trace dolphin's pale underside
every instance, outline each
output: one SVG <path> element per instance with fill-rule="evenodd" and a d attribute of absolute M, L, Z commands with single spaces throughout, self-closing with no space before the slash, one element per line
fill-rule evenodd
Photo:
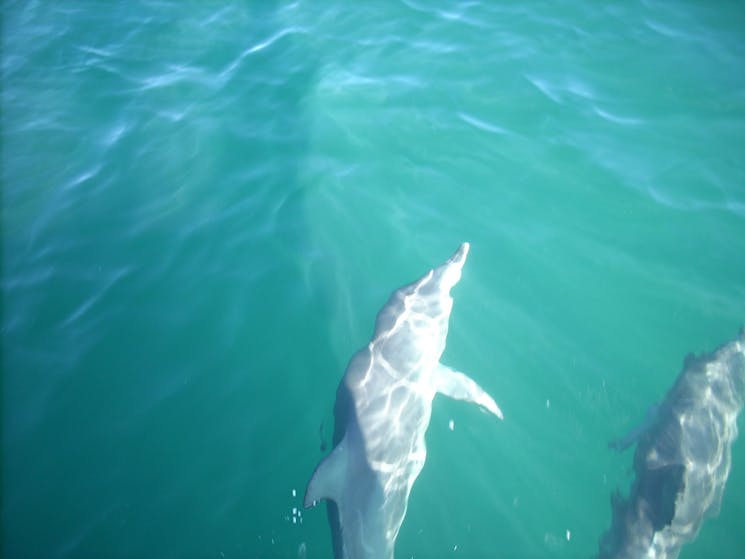
<path fill-rule="evenodd" d="M 352 357 L 338 390 L 335 410 L 336 424 L 335 448 L 317 467 L 308 485 L 305 497 L 305 507 L 311 506 L 321 499 L 330 500 L 329 509 L 335 556 L 347 559 L 384 559 L 393 557 L 396 538 L 405 516 L 410 491 L 425 462 L 426 449 L 424 436 L 430 421 L 432 400 L 438 392 L 450 397 L 475 403 L 502 419 L 502 413 L 493 399 L 470 378 L 440 363 L 440 358 L 445 348 L 452 303 L 450 290 L 460 280 L 462 268 L 469 250 L 469 243 L 464 243 L 446 263 L 430 271 L 421 279 L 394 292 L 377 317 L 373 339 Z"/>
<path fill-rule="evenodd" d="M 731 464 L 731 446 L 737 435 L 737 418 L 745 402 L 745 329 L 738 338 L 707 355 L 687 358 L 682 371 L 662 402 L 646 420 L 647 426 L 638 433 L 634 464 L 635 477 L 628 499 L 614 493 L 612 526 L 600 542 L 600 557 L 618 559 L 675 559 L 684 545 L 695 538 L 705 517 L 718 513 Z M 625 438 L 611 445 L 622 450 L 630 441 Z"/>

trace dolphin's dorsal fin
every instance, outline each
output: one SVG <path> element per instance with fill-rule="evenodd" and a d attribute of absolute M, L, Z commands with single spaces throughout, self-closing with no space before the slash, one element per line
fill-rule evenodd
<path fill-rule="evenodd" d="M 440 363 L 433 372 L 434 385 L 436 391 L 450 398 L 472 402 L 480 406 L 500 419 L 503 419 L 503 414 L 499 407 L 489 394 L 488 394 L 474 381 L 463 373 L 454 370 Z"/>
<path fill-rule="evenodd" d="M 307 508 L 313 506 L 318 501 L 325 499 L 331 499 L 338 503 L 338 499 L 340 496 L 340 487 L 344 480 L 347 466 L 346 435 L 326 458 L 319 463 L 308 485 L 304 500 L 304 506 Z"/>

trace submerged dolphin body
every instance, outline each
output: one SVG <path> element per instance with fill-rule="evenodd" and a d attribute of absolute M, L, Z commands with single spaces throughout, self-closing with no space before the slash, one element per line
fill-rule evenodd
<path fill-rule="evenodd" d="M 600 542 L 600 557 L 604 559 L 672 559 L 677 557 L 683 545 L 694 539 L 705 517 L 717 514 L 730 468 L 731 446 L 737 435 L 737 417 L 745 402 L 745 329 L 737 339 L 708 354 L 697 358 L 689 356 L 680 375 L 655 412 L 647 429 L 640 433 L 634 459 L 635 478 L 628 498 L 624 499 L 617 493 L 612 496 L 613 514 L 612 526 Z"/>
<path fill-rule="evenodd" d="M 393 557 L 395 542 L 405 515 L 410 491 L 425 462 L 426 450 L 424 436 L 430 421 L 432 400 L 437 392 L 458 399 L 474 402 L 501 419 L 503 415 L 494 400 L 470 378 L 443 365 L 439 361 L 445 348 L 452 303 L 449 290 L 459 281 L 470 244 L 464 243 L 446 263 L 430 271 L 418 281 L 395 291 L 378 315 L 372 341 L 352 357 L 338 390 L 335 408 L 336 428 L 334 449 L 317 467 L 308 485 L 305 497 L 305 507 L 311 506 L 321 499 L 329 499 L 329 514 L 336 558 L 355 559 L 384 559 Z"/>

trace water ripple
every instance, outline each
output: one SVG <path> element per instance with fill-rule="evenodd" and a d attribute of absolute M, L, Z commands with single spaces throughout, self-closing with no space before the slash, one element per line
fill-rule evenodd
<path fill-rule="evenodd" d="M 181 64 L 171 64 L 166 69 L 148 77 L 141 79 L 141 90 L 146 91 L 152 89 L 157 89 L 166 87 L 181 83 L 196 83 L 201 84 L 208 83 L 209 79 L 203 69 Z"/>
<path fill-rule="evenodd" d="M 261 51 L 271 46 L 284 37 L 297 34 L 307 34 L 307 30 L 295 26 L 282 29 L 268 38 L 257 43 L 247 48 L 243 51 L 219 73 L 219 79 L 223 82 L 229 81 L 235 72 L 240 66 L 246 58 L 253 54 Z"/>
<path fill-rule="evenodd" d="M 93 165 L 93 166 L 78 174 L 61 186 L 61 191 L 63 192 L 71 190 L 90 180 L 95 178 L 103 168 L 103 164 L 98 163 Z"/>
<path fill-rule="evenodd" d="M 509 134 L 507 130 L 499 126 L 492 124 L 468 114 L 464 112 L 457 112 L 458 116 L 465 122 L 481 130 L 501 135 Z"/>
<path fill-rule="evenodd" d="M 475 6 L 480 6 L 482 2 L 462 2 L 458 4 L 459 11 L 448 10 L 440 9 L 433 7 L 429 4 L 421 4 L 417 3 L 412 0 L 401 0 L 404 5 L 415 11 L 435 16 L 443 20 L 451 22 L 463 23 L 470 26 L 478 28 L 483 28 L 487 25 L 482 21 L 468 16 L 466 12 L 471 8 Z"/>
<path fill-rule="evenodd" d="M 566 78 L 559 80 L 554 80 L 529 74 L 522 75 L 526 79 L 542 93 L 551 100 L 559 104 L 563 103 L 567 94 L 579 99 L 591 99 L 595 98 L 595 94 L 590 86 L 581 80 L 574 78 Z"/>
<path fill-rule="evenodd" d="M 644 123 L 644 120 L 638 118 L 621 116 L 615 115 L 611 113 L 596 106 L 593 106 L 593 111 L 599 116 L 605 120 L 615 124 L 628 125 L 639 125 Z"/>
<path fill-rule="evenodd" d="M 66 317 L 62 323 L 62 327 L 68 326 L 82 317 L 96 304 L 97 304 L 114 285 L 129 274 L 131 270 L 128 266 L 108 272 L 102 284 L 82 302 Z"/>

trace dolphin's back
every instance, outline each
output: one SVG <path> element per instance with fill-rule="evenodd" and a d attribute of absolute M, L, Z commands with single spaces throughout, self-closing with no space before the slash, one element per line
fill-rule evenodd
<path fill-rule="evenodd" d="M 501 419 L 502 414 L 495 402 L 470 378 L 441 364 L 439 360 L 445 348 L 449 319 L 453 303 L 449 291 L 459 280 L 469 248 L 464 242 L 447 262 L 431 270 L 420 279 L 395 291 L 378 314 L 372 340 L 355 354 L 349 362 L 336 397 L 334 449 L 317 467 L 306 489 L 305 506 L 311 506 L 321 499 L 330 500 L 329 518 L 334 538 L 334 552 L 337 559 L 392 559 L 396 538 L 404 518 L 411 489 L 424 464 L 426 457 L 425 433 L 430 422 L 432 400 L 437 392 L 480 405 Z"/>

